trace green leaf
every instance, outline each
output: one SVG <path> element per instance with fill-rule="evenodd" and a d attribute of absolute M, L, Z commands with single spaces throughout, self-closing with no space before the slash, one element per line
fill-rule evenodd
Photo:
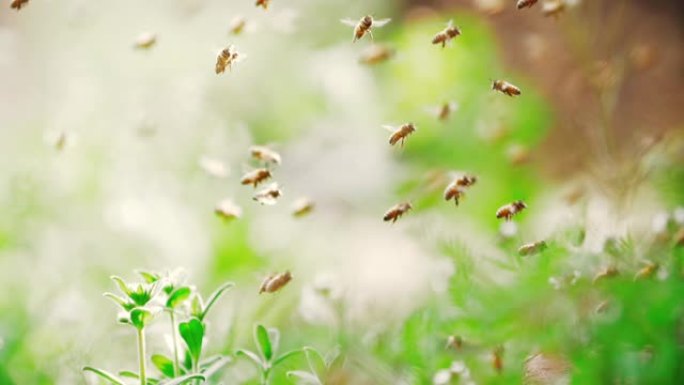
<path fill-rule="evenodd" d="M 281 355 L 274 360 L 271 366 L 275 366 L 281 363 L 295 355 L 300 354 L 303 352 L 301 349 L 297 349 L 285 353 Z"/>
<path fill-rule="evenodd" d="M 310 372 L 296 370 L 287 372 L 287 378 L 294 378 L 298 380 L 297 382 L 298 384 L 313 385 L 322 385 L 322 384 L 318 377 Z"/>
<path fill-rule="evenodd" d="M 171 309 L 175 309 L 178 305 L 190 297 L 191 293 L 191 289 L 187 286 L 183 286 L 176 289 L 170 294 L 166 302 L 166 307 Z"/>
<path fill-rule="evenodd" d="M 120 371 L 119 374 L 120 377 L 130 378 L 135 379 L 139 379 L 139 374 L 135 372 L 129 371 Z M 150 377 L 148 376 L 146 379 L 147 384 L 152 385 L 154 385 L 159 384 L 160 380 L 156 378 Z"/>
<path fill-rule="evenodd" d="M 268 331 L 264 326 L 259 324 L 255 327 L 254 336 L 254 340 L 266 362 L 269 362 L 273 356 L 273 351 Z"/>
<path fill-rule="evenodd" d="M 139 270 L 137 271 L 136 271 L 143 279 L 146 283 L 152 283 L 157 281 L 161 278 L 158 274 L 146 271 Z"/>
<path fill-rule="evenodd" d="M 235 352 L 236 356 L 238 356 L 242 355 L 254 362 L 258 369 L 260 370 L 264 370 L 266 366 L 266 363 L 262 361 L 262 359 L 255 353 L 251 351 L 247 350 L 242 350 L 242 349 Z"/>
<path fill-rule="evenodd" d="M 193 298 L 191 302 L 190 310 L 191 316 L 195 317 L 201 320 L 203 319 L 203 301 L 200 294 L 196 293 Z"/>
<path fill-rule="evenodd" d="M 206 380 L 205 376 L 201 374 L 189 374 L 184 376 L 183 376 L 169 381 L 160 383 L 160 385 L 179 385 L 190 382 L 191 381 L 197 380 L 204 381 Z"/>
<path fill-rule="evenodd" d="M 204 325 L 198 318 L 193 318 L 188 321 L 179 324 L 179 332 L 186 344 L 194 362 L 199 362 L 199 360 L 201 353 L 204 334 Z"/>
<path fill-rule="evenodd" d="M 131 292 L 126 283 L 123 279 L 117 276 L 111 276 L 110 279 L 112 279 L 117 285 L 119 289 L 124 295 L 129 296 L 130 296 Z"/>
<path fill-rule="evenodd" d="M 159 371 L 165 376 L 170 378 L 174 378 L 174 364 L 172 360 L 167 357 L 163 355 L 158 354 L 154 354 L 151 358 L 152 362 Z"/>
<path fill-rule="evenodd" d="M 207 378 L 209 378 L 226 365 L 232 361 L 230 357 L 221 356 L 216 360 L 212 362 L 212 363 L 201 370 L 202 374 Z"/>
<path fill-rule="evenodd" d="M 203 320 L 216 301 L 228 290 L 234 287 L 236 285 L 231 282 L 227 282 L 218 288 L 212 293 L 207 301 L 206 306 L 201 313 L 200 320 Z"/>
<path fill-rule="evenodd" d="M 122 380 L 110 373 L 106 371 L 96 368 L 88 366 L 82 368 L 82 371 L 89 371 L 94 373 L 113 384 L 118 385 L 126 385 Z"/>
<path fill-rule="evenodd" d="M 143 329 L 150 322 L 153 317 L 152 313 L 149 310 L 142 308 L 137 307 L 130 311 L 130 323 L 138 329 Z"/>
<path fill-rule="evenodd" d="M 125 299 L 112 293 L 107 292 L 103 294 L 103 296 L 110 299 L 118 305 L 123 309 L 127 311 L 130 311 L 133 305 L 125 300 Z"/>

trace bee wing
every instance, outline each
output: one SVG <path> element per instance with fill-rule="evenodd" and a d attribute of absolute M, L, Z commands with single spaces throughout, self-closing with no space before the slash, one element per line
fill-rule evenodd
<path fill-rule="evenodd" d="M 358 23 L 358 22 L 348 18 L 343 18 L 345 19 L 340 19 L 340 22 L 348 26 L 355 27 Z"/>
<path fill-rule="evenodd" d="M 381 127 L 386 130 L 390 132 L 395 132 L 397 129 L 397 127 L 390 125 L 382 125 Z"/>
<path fill-rule="evenodd" d="M 384 26 L 392 20 L 390 18 L 386 18 L 386 19 L 373 20 L 372 25 L 372 26 L 376 28 L 380 28 Z"/>
<path fill-rule="evenodd" d="M 436 116 L 440 115 L 441 109 L 441 107 L 439 106 L 427 106 L 429 107 L 425 107 L 424 110 L 427 114 L 434 116 Z"/>
<path fill-rule="evenodd" d="M 247 57 L 247 55 L 243 53 L 239 53 L 236 59 L 233 60 L 233 63 L 238 63 L 244 61 Z"/>
<path fill-rule="evenodd" d="M 451 111 L 452 112 L 454 112 L 458 110 L 459 109 L 459 105 L 458 103 L 454 101 L 450 101 L 448 104 Z"/>
<path fill-rule="evenodd" d="M 454 23 L 453 25 L 453 19 L 451 19 L 447 24 L 447 28 L 449 28 L 453 27 Z"/>

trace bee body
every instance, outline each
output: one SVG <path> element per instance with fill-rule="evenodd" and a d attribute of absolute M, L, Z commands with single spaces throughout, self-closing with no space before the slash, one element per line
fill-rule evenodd
<path fill-rule="evenodd" d="M 149 49 L 156 44 L 157 38 L 155 34 L 150 32 L 145 32 L 138 36 L 134 45 L 135 49 Z"/>
<path fill-rule="evenodd" d="M 286 272 L 269 276 L 265 278 L 261 285 L 259 290 L 259 294 L 266 293 L 274 293 L 280 290 L 292 280 L 292 276 L 290 272 L 286 270 Z"/>
<path fill-rule="evenodd" d="M 242 214 L 242 209 L 238 206 L 230 199 L 225 199 L 220 202 L 216 206 L 214 211 L 217 216 L 227 221 L 240 218 Z"/>
<path fill-rule="evenodd" d="M 658 270 L 659 266 L 658 264 L 651 262 L 647 262 L 646 266 L 641 269 L 635 274 L 634 278 L 635 282 L 636 280 L 645 279 L 652 277 L 657 270 Z"/>
<path fill-rule="evenodd" d="M 497 373 L 501 373 L 503 370 L 503 356 L 504 350 L 502 346 L 498 346 L 492 353 L 492 365 L 493 367 Z"/>
<path fill-rule="evenodd" d="M 538 1 L 539 0 L 518 0 L 516 5 L 518 10 L 525 8 L 530 8 L 535 5 Z"/>
<path fill-rule="evenodd" d="M 454 26 L 452 21 L 449 22 L 446 28 L 435 35 L 432 40 L 432 44 L 441 44 L 443 49 L 449 41 L 458 36 L 461 35 L 461 30 L 456 26 Z"/>
<path fill-rule="evenodd" d="M 363 51 L 359 60 L 360 63 L 368 65 L 374 65 L 379 64 L 386 61 L 390 59 L 394 56 L 394 50 L 386 46 L 377 44 L 373 44 Z"/>
<path fill-rule="evenodd" d="M 253 185 L 253 187 L 257 187 L 259 184 L 272 177 L 271 173 L 268 169 L 260 168 L 261 169 L 256 169 L 249 172 L 244 175 L 241 180 L 241 185 Z"/>
<path fill-rule="evenodd" d="M 503 80 L 495 80 L 492 84 L 492 89 L 503 93 L 511 97 L 521 95 L 521 91 L 519 88 L 508 82 Z"/>
<path fill-rule="evenodd" d="M 217 58 L 215 69 L 217 75 L 225 72 L 226 68 L 230 70 L 232 69 L 232 65 L 239 60 L 240 55 L 235 49 L 232 45 L 231 45 L 220 52 Z"/>
<path fill-rule="evenodd" d="M 280 154 L 274 151 L 267 147 L 263 146 L 252 146 L 249 151 L 252 157 L 257 160 L 268 164 L 269 163 L 276 165 L 281 165 L 281 158 Z"/>
<path fill-rule="evenodd" d="M 301 217 L 306 215 L 313 211 L 314 207 L 314 203 L 310 199 L 303 197 L 294 202 L 292 206 L 292 212 L 293 216 L 297 217 Z"/>
<path fill-rule="evenodd" d="M 412 205 L 408 202 L 404 202 L 396 205 L 390 208 L 384 215 L 383 220 L 387 222 L 390 221 L 395 222 L 402 216 L 412 209 Z"/>
<path fill-rule="evenodd" d="M 564 12 L 566 7 L 564 0 L 557 0 L 553 1 L 545 2 L 542 7 L 542 12 L 544 16 L 549 17 L 557 17 Z"/>
<path fill-rule="evenodd" d="M 275 205 L 278 199 L 283 195 L 277 183 L 273 183 L 261 190 L 256 192 L 253 196 L 253 200 L 254 200 L 263 205 Z"/>
<path fill-rule="evenodd" d="M 497 210 L 496 215 L 497 219 L 503 218 L 507 221 L 511 220 L 513 216 L 520 212 L 528 206 L 524 202 L 519 200 L 503 206 Z"/>
<path fill-rule="evenodd" d="M 375 20 L 371 15 L 366 15 L 357 22 L 355 22 L 349 19 L 342 19 L 341 22 L 347 25 L 354 27 L 353 38 L 352 42 L 362 39 L 367 33 L 372 37 L 372 28 L 379 28 L 387 24 L 391 19 L 387 19 Z"/>
<path fill-rule="evenodd" d="M 401 146 L 403 147 L 405 139 L 411 134 L 417 130 L 416 126 L 412 123 L 406 123 L 399 127 L 384 126 L 388 129 L 393 131 L 389 139 L 389 144 L 394 146 L 397 142 L 401 141 Z"/>
<path fill-rule="evenodd" d="M 244 17 L 238 16 L 237 16 L 231 20 L 229 27 L 230 32 L 235 35 L 237 35 L 241 34 L 244 29 L 246 25 L 246 21 Z"/>
<path fill-rule="evenodd" d="M 477 179 L 475 176 L 465 175 L 459 177 L 450 183 L 446 188 L 443 195 L 445 200 L 448 201 L 453 199 L 457 207 L 459 204 L 459 199 L 463 197 L 465 190 L 476 183 Z"/>
<path fill-rule="evenodd" d="M 10 4 L 11 9 L 13 9 L 20 10 L 23 6 L 27 5 L 27 4 L 29 0 L 12 0 Z"/>
<path fill-rule="evenodd" d="M 263 8 L 265 10 L 267 10 L 269 5 L 270 5 L 270 0 L 256 0 L 255 6 Z"/>
<path fill-rule="evenodd" d="M 595 284 L 601 280 L 612 277 L 617 276 L 619 273 L 618 269 L 614 266 L 606 266 L 597 273 L 591 282 Z"/>
<path fill-rule="evenodd" d="M 527 256 L 539 253 L 547 248 L 547 245 L 545 241 L 538 241 L 532 243 L 526 244 L 521 246 L 518 250 L 519 255 L 523 256 Z"/>

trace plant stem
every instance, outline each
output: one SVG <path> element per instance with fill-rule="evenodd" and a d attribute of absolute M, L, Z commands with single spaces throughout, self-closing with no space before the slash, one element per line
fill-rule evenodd
<path fill-rule="evenodd" d="M 145 355 L 145 339 L 144 332 L 143 328 L 138 328 L 137 331 L 138 350 L 139 366 L 139 371 L 140 385 L 146 385 L 146 378 Z"/>
<path fill-rule="evenodd" d="M 180 368 L 178 352 L 177 329 L 175 316 L 173 309 L 169 311 L 171 323 L 172 335 L 173 350 L 174 360 L 174 377 L 178 377 L 180 372 Z"/>
<path fill-rule="evenodd" d="M 260 384 L 263 385 L 267 385 L 269 384 L 270 370 L 271 369 L 266 369 L 261 372 L 261 380 Z"/>
<path fill-rule="evenodd" d="M 193 373 L 198 374 L 199 374 L 199 357 L 197 357 L 197 360 L 193 359 L 192 363 L 193 367 Z M 193 384 L 198 385 L 200 384 L 200 380 L 198 379 L 197 379 L 193 381 Z"/>

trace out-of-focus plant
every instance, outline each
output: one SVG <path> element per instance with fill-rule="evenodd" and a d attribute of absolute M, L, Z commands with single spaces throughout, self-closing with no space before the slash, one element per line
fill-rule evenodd
<path fill-rule="evenodd" d="M 295 380 L 296 383 L 302 385 L 322 385 L 326 383 L 326 379 L 335 368 L 341 364 L 343 360 L 340 348 L 337 347 L 325 355 L 325 356 L 313 347 L 303 347 L 303 351 L 305 355 L 309 371 L 301 370 L 295 370 L 287 372 L 288 377 Z"/>
<path fill-rule="evenodd" d="M 279 331 L 274 328 L 267 328 L 259 324 L 254 327 L 254 342 L 257 347 L 258 353 L 245 349 L 238 350 L 235 354 L 248 358 L 256 367 L 259 372 L 261 385 L 269 385 L 273 369 L 294 356 L 302 353 L 303 349 L 297 349 L 286 352 L 280 355 L 277 354 L 279 345 L 280 335 Z"/>

